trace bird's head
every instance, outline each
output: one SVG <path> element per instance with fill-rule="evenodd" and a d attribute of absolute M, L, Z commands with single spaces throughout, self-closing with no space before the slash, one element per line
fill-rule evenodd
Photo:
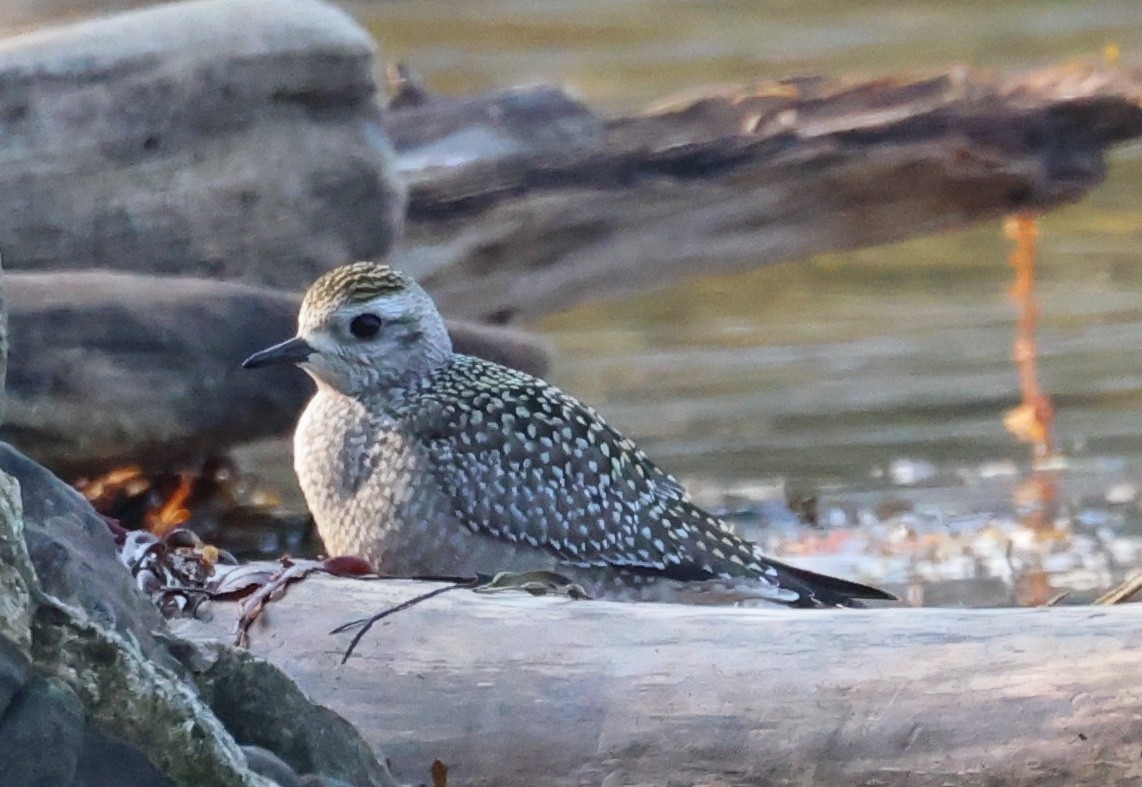
<path fill-rule="evenodd" d="M 447 359 L 453 350 L 445 324 L 430 296 L 409 277 L 380 263 L 357 262 L 330 270 L 317 279 L 305 293 L 299 315 L 297 336 L 253 355 L 243 361 L 243 367 L 252 368 L 278 364 L 296 364 L 306 371 L 321 385 L 326 385 L 346 395 L 355 396 L 371 391 L 397 387 L 411 376 L 421 376 Z"/>

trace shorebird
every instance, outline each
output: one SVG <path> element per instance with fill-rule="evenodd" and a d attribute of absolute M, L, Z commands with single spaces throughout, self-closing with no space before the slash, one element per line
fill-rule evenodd
<path fill-rule="evenodd" d="M 454 351 L 444 321 L 430 296 L 409 277 L 383 264 L 358 262 L 325 272 L 305 293 L 295 337 L 248 357 L 245 368 L 294 363 L 311 375 L 317 387 L 296 428 L 294 467 L 328 553 L 360 556 L 383 574 L 401 576 L 469 576 L 510 571 L 553 571 L 597 597 L 665 601 L 733 601 L 759 599 L 797 606 L 855 606 L 863 599 L 894 599 L 879 589 L 789 566 L 769 558 L 726 523 L 695 505 L 682 485 L 584 403 L 539 378 Z"/>

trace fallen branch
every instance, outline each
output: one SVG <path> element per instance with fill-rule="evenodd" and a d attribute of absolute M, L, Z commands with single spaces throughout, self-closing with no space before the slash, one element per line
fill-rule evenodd
<path fill-rule="evenodd" d="M 1113 588 L 1095 600 L 1094 605 L 1115 605 L 1129 602 L 1134 596 L 1142 590 L 1142 574 L 1136 574 Z"/>
<path fill-rule="evenodd" d="M 958 70 L 923 81 L 889 78 L 838 88 L 817 80 L 788 81 L 698 98 L 679 106 L 605 122 L 554 89 L 511 90 L 476 98 L 437 99 L 392 110 L 384 120 L 410 182 L 408 222 L 400 263 L 425 281 L 447 314 L 493 321 L 527 320 L 580 302 L 648 290 L 686 277 L 741 270 L 833 250 L 873 246 L 1023 211 L 1044 211 L 1078 199 L 1104 178 L 1106 149 L 1142 135 L 1142 72 L 1069 66 L 999 79 Z"/>
<path fill-rule="evenodd" d="M 354 659 L 340 665 L 344 640 L 327 634 L 335 622 L 403 603 L 424 592 L 423 583 L 394 581 L 362 583 L 317 576 L 295 586 L 251 634 L 251 649 L 286 669 L 310 696 L 349 718 L 375 747 L 383 748 L 399 781 L 426 782 L 432 761 L 445 762 L 455 783 L 504 785 L 685 784 L 943 785 L 1114 784 L 1142 778 L 1136 742 L 1142 734 L 1136 652 L 1142 644 L 1142 606 L 984 610 L 906 609 L 799 612 L 780 609 L 697 608 L 452 592 L 386 620 L 384 628 L 359 641 Z M 212 622 L 176 621 L 177 631 L 193 638 L 227 637 L 235 608 L 219 603 Z"/>

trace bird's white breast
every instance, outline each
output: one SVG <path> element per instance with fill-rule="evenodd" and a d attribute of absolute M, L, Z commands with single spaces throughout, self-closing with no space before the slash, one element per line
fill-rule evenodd
<path fill-rule="evenodd" d="M 323 390 L 316 394 L 303 413 L 295 433 L 295 467 L 302 490 L 329 555 L 352 554 L 378 559 L 383 552 L 385 539 L 396 524 L 399 509 L 408 502 L 417 459 L 395 421 L 383 414 L 371 413 L 356 399 Z"/>

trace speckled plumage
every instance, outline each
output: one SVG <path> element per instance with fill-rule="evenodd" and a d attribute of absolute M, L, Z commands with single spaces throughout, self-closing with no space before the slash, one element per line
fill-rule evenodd
<path fill-rule="evenodd" d="M 385 573 L 407 576 L 493 574 L 500 571 L 553 570 L 583 585 L 592 595 L 655 600 L 735 600 L 757 598 L 799 605 L 847 604 L 858 598 L 891 598 L 877 590 L 778 564 L 691 501 L 682 486 L 590 408 L 542 380 L 480 359 L 453 353 L 441 318 L 426 293 L 408 278 L 382 265 L 358 263 L 328 272 L 312 286 L 304 299 L 297 340 L 310 353 L 300 363 L 318 382 L 318 390 L 300 420 L 295 437 L 295 469 L 329 554 L 357 554 Z M 363 314 L 379 316 L 382 326 L 375 337 L 357 338 L 352 329 Z"/>

